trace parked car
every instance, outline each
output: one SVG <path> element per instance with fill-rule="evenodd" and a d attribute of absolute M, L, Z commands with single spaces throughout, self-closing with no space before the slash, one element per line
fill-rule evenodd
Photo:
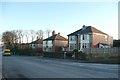
<path fill-rule="evenodd" d="M 3 56 L 10 56 L 11 54 L 11 53 L 10 49 L 4 49 L 3 54 Z"/>

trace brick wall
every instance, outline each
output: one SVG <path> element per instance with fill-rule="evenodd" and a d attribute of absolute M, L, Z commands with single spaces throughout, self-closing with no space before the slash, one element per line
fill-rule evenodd
<path fill-rule="evenodd" d="M 112 37 L 108 35 L 103 35 L 105 34 L 101 35 L 103 34 L 93 34 L 92 37 L 92 47 L 94 48 L 98 48 L 98 43 L 103 43 L 108 44 L 112 46 L 113 42 L 113 38 Z"/>

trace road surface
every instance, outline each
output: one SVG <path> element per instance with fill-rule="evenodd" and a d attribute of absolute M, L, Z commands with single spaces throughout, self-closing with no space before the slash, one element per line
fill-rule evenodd
<path fill-rule="evenodd" d="M 3 56 L 3 65 L 2 69 L 3 75 L 7 78 L 118 78 L 118 65 L 104 64 L 85 63 L 80 63 L 66 60 L 60 59 L 54 59 L 44 58 L 33 56 L 35 57 L 27 56 Z"/>

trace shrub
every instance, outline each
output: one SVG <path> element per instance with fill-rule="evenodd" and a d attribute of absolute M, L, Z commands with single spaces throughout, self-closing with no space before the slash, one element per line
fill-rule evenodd
<path fill-rule="evenodd" d="M 74 52 L 78 52 L 78 49 L 74 49 L 73 52 L 74 54 Z"/>
<path fill-rule="evenodd" d="M 43 52 L 43 56 L 45 57 L 56 58 L 63 58 L 64 53 L 62 52 Z"/>
<path fill-rule="evenodd" d="M 19 55 L 34 56 L 37 56 L 42 55 L 42 50 L 38 48 L 35 48 L 35 49 L 28 47 L 30 48 L 21 48 L 17 49 L 16 53 L 14 54 Z"/>
<path fill-rule="evenodd" d="M 80 52 L 75 53 L 75 59 L 85 60 L 87 55 L 84 53 L 80 51 Z"/>
<path fill-rule="evenodd" d="M 71 59 L 73 54 L 73 52 L 67 52 L 66 54 L 66 58 Z"/>

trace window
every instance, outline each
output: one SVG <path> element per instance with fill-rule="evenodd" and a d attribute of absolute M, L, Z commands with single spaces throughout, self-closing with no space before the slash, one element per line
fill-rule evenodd
<path fill-rule="evenodd" d="M 69 40 L 71 41 L 75 41 L 75 36 L 69 36 Z"/>
<path fill-rule="evenodd" d="M 82 47 L 85 48 L 86 48 L 86 44 L 84 42 Z"/>
<path fill-rule="evenodd" d="M 86 48 L 86 43 L 83 44 L 85 45 L 84 48 Z"/>
<path fill-rule="evenodd" d="M 83 43 L 82 49 L 83 48 L 89 48 L 89 47 L 88 43 Z"/>
<path fill-rule="evenodd" d="M 70 36 L 70 40 L 72 41 L 72 36 Z"/>
<path fill-rule="evenodd" d="M 84 39 L 84 34 L 83 36 L 83 41 Z"/>
<path fill-rule="evenodd" d="M 49 41 L 46 41 L 46 45 L 48 42 Z"/>
<path fill-rule="evenodd" d="M 82 35 L 82 40 L 89 40 L 89 35 Z"/>
<path fill-rule="evenodd" d="M 87 35 L 87 40 L 89 40 L 89 35 Z"/>
<path fill-rule="evenodd" d="M 84 48 L 84 43 L 82 43 L 82 48 Z"/>

